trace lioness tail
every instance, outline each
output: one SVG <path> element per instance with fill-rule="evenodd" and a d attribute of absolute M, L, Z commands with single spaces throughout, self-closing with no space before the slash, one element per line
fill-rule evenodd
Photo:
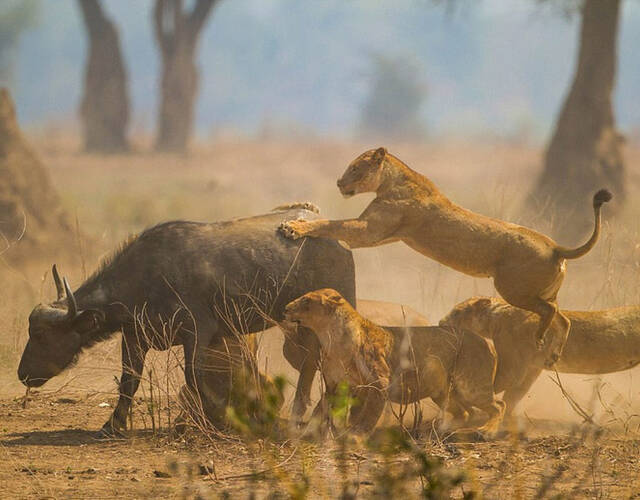
<path fill-rule="evenodd" d="M 559 257 L 567 259 L 575 259 L 581 257 L 590 251 L 596 243 L 599 237 L 601 222 L 601 215 L 600 217 L 601 206 L 612 199 L 612 195 L 607 189 L 601 189 L 593 196 L 593 203 L 595 222 L 594 230 L 589 240 L 580 247 L 573 249 L 563 247 L 559 247 L 556 249 L 556 253 Z"/>

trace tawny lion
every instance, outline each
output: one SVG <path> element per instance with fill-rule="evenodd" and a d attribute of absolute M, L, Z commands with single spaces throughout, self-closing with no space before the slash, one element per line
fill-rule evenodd
<path fill-rule="evenodd" d="M 306 236 L 344 240 L 351 248 L 370 247 L 398 241 L 402 241 L 415 250 L 461 272 L 478 277 L 493 277 L 495 288 L 506 301 L 515 306 L 538 314 L 541 319 L 537 334 L 538 349 L 545 345 L 545 335 L 556 314 L 563 325 L 549 344 L 547 359 L 550 366 L 559 358 L 569 333 L 570 321 L 557 310 L 556 299 L 565 274 L 565 259 L 574 259 L 584 255 L 592 249 L 599 237 L 601 205 L 611 199 L 611 194 L 605 190 L 598 191 L 593 198 L 595 225 L 592 236 L 584 245 L 573 249 L 562 247 L 546 236 L 521 226 L 474 213 L 455 204 L 442 194 L 430 180 L 413 170 L 381 147 L 364 153 L 353 161 L 337 184 L 343 195 L 348 196 L 366 192 L 375 192 L 377 196 L 357 219 L 341 220 L 288 221 L 281 224 L 281 231 L 289 238 L 296 239 Z"/>
<path fill-rule="evenodd" d="M 505 391 L 503 398 L 507 406 L 507 413 L 511 413 L 536 380 L 545 366 L 542 354 L 537 351 L 535 345 L 535 334 L 538 328 L 539 319 L 535 315 L 512 306 L 497 298 L 474 297 L 455 306 L 440 322 L 440 326 L 448 326 L 458 329 L 467 329 L 493 340 L 498 358 L 495 388 L 497 392 Z M 557 371 L 563 373 L 588 374 L 604 374 L 630 369 L 640 364 L 640 306 L 630 306 L 594 311 L 561 311 L 571 322 L 571 331 L 562 355 L 556 365 Z M 553 331 L 563 327 L 555 320 L 550 327 Z"/>
<path fill-rule="evenodd" d="M 321 369 L 328 395 L 333 394 L 340 382 L 347 382 L 353 394 L 360 404 L 352 408 L 348 423 L 352 431 L 367 432 L 374 428 L 387 401 L 406 404 L 429 397 L 444 410 L 452 404 L 462 409 L 476 407 L 487 413 L 488 419 L 478 431 L 492 433 L 497 429 L 504 413 L 504 403 L 495 397 L 493 386 L 496 367 L 496 352 L 489 341 L 469 331 L 457 334 L 446 328 L 434 327 L 380 327 L 363 317 L 335 290 L 323 289 L 308 293 L 288 304 L 285 310 L 285 320 L 305 327 L 317 335 L 321 350 Z"/>

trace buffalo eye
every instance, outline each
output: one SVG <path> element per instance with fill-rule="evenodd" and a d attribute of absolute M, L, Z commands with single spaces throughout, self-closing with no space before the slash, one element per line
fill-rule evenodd
<path fill-rule="evenodd" d="M 95 310 L 85 310 L 80 312 L 73 322 L 73 328 L 79 333 L 87 333 L 91 331 L 94 331 L 100 328 L 104 321 L 104 315 L 101 311 Z"/>

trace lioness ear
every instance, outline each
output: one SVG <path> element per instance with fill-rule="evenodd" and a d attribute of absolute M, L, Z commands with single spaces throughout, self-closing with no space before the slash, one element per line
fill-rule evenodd
<path fill-rule="evenodd" d="M 385 147 L 380 147 L 374 152 L 373 156 L 373 160 L 377 163 L 381 163 L 385 157 L 387 153 L 387 151 Z"/>
<path fill-rule="evenodd" d="M 331 303 L 335 304 L 339 304 L 342 302 L 343 298 L 338 292 L 336 292 L 327 296 L 327 300 Z"/>
<path fill-rule="evenodd" d="M 483 309 L 488 307 L 491 305 L 492 301 L 490 298 L 486 297 L 479 297 L 481 298 L 476 298 L 475 301 L 474 306 L 478 308 Z"/>
<path fill-rule="evenodd" d="M 73 326 L 74 330 L 81 334 L 85 334 L 100 329 L 105 324 L 105 316 L 103 312 L 95 309 L 88 309 L 80 312 L 73 320 Z"/>

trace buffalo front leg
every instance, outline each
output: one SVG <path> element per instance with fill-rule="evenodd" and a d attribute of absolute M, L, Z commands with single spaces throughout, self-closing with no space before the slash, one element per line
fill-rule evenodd
<path fill-rule="evenodd" d="M 143 369 L 146 352 L 140 345 L 128 339 L 127 335 L 123 333 L 121 346 L 122 354 L 122 372 L 119 385 L 119 397 L 117 405 L 111 416 L 103 426 L 101 430 L 101 434 L 107 436 L 113 436 L 121 434 L 126 428 L 126 418 L 132 403 L 133 397 L 138 389 Z"/>

